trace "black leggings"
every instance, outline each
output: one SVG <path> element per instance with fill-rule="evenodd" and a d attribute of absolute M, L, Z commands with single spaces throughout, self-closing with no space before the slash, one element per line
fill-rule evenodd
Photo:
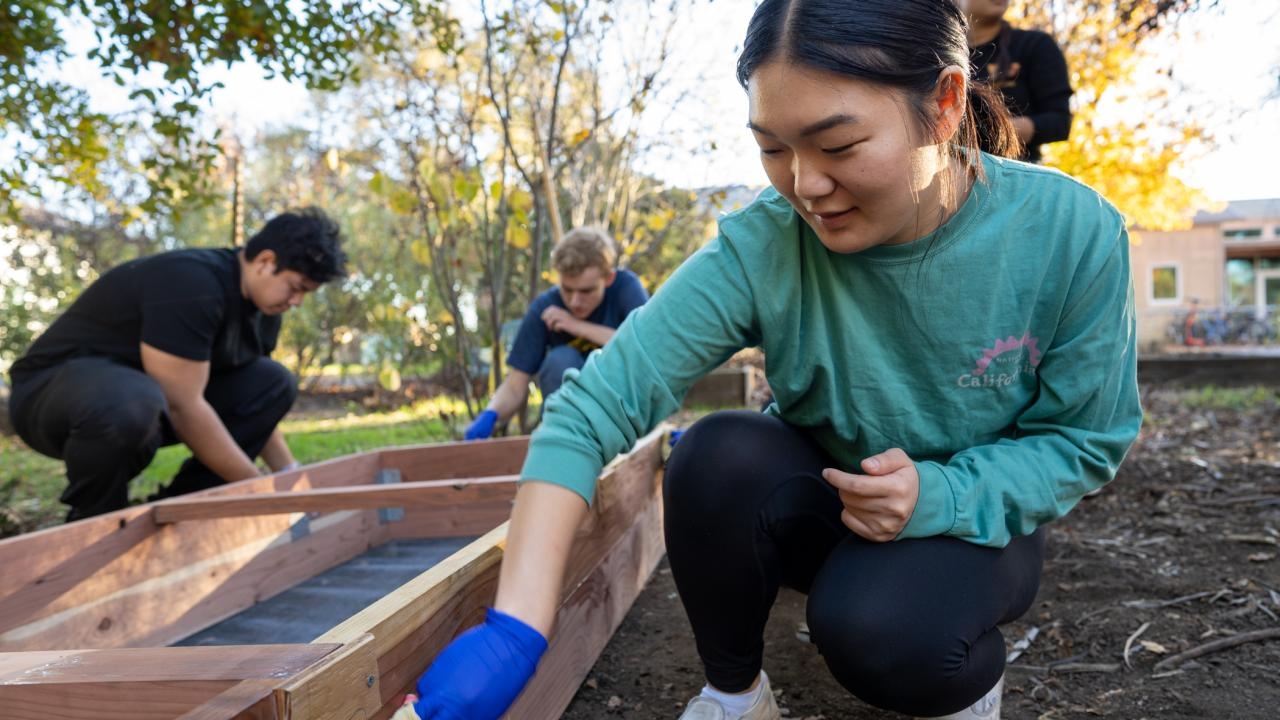
<path fill-rule="evenodd" d="M 709 684 L 728 693 L 747 690 L 762 667 L 764 626 L 780 585 L 808 594 L 807 617 L 811 638 L 837 681 L 866 703 L 905 714 L 933 717 L 959 711 L 982 697 L 1004 673 L 1005 646 L 997 625 L 1014 620 L 1030 607 L 1038 589 L 1044 551 L 1043 531 L 1016 539 L 1001 550 L 942 536 L 875 544 L 854 535 L 840 520 L 842 505 L 835 490 L 821 478 L 821 470 L 837 464 L 805 433 L 774 417 L 746 411 L 712 413 L 682 435 L 667 464 L 664 492 L 667 549 L 673 576 L 690 621 Z"/>
<path fill-rule="evenodd" d="M 167 419 L 167 403 L 157 382 L 141 371 L 100 357 L 75 358 L 14 385 L 10 413 L 17 434 L 39 453 L 65 460 L 68 485 L 60 499 L 70 507 L 67 521 L 93 516 L 128 506 L 128 483 L 150 463 L 159 447 L 180 442 Z M 297 396 L 295 379 L 283 366 L 264 357 L 240 368 L 211 375 L 204 394 L 240 448 L 251 458 L 256 458 Z M 193 457 L 187 459 L 171 482 L 156 497 L 179 495 L 220 485 L 225 481 Z"/>

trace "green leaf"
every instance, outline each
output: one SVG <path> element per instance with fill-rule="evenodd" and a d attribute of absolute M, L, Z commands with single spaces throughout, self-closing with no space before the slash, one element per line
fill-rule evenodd
<path fill-rule="evenodd" d="M 460 174 L 454 177 L 453 185 L 455 194 L 468 203 L 474 200 L 480 188 L 479 183 L 472 181 L 466 174 Z"/>
<path fill-rule="evenodd" d="M 392 211 L 400 215 L 409 215 L 413 213 L 417 207 L 417 197 L 411 192 L 402 188 L 397 188 L 390 193 L 389 202 L 389 206 Z"/>

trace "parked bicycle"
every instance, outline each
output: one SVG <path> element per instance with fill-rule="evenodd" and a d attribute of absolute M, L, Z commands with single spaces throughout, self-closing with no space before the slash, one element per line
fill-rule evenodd
<path fill-rule="evenodd" d="M 1277 331 L 1277 317 L 1270 306 L 1261 316 L 1253 307 L 1204 308 L 1193 302 L 1189 308 L 1176 311 L 1166 330 L 1166 337 L 1171 344 L 1188 347 L 1197 347 L 1227 345 L 1249 346 L 1275 344 L 1280 335 Z"/>

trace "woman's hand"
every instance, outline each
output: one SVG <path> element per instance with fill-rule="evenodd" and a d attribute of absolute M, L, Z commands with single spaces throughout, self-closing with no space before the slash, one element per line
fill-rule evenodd
<path fill-rule="evenodd" d="M 417 684 L 418 699 L 413 704 L 417 717 L 423 720 L 495 720 L 505 713 L 532 676 L 547 645 L 545 638 L 536 630 L 514 617 L 493 609 L 488 609 L 485 622 L 461 635 L 442 651 Z"/>
<path fill-rule="evenodd" d="M 543 653 L 555 618 L 567 562 L 576 532 L 587 513 L 587 503 L 572 490 L 545 482 L 532 481 L 520 483 L 507 534 L 495 604 L 486 614 L 485 622 L 458 637 L 438 655 L 416 686 L 418 698 L 412 703 L 419 720 L 495 720 L 505 713 L 532 676 Z"/>
<path fill-rule="evenodd" d="M 843 505 L 842 522 L 858 535 L 874 542 L 886 542 L 895 538 L 903 530 L 913 514 L 919 495 L 919 476 L 914 463 L 902 449 L 894 448 L 862 460 L 861 467 L 865 474 L 854 474 L 831 468 L 823 470 L 823 478 L 838 490 Z"/>

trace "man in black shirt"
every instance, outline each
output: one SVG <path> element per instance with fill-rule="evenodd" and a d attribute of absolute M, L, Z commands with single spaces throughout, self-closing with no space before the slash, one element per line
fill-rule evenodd
<path fill-rule="evenodd" d="M 159 497 L 178 495 L 257 475 L 256 456 L 276 471 L 297 465 L 277 425 L 296 398 L 296 382 L 290 373 L 268 357 L 277 343 L 281 314 L 300 303 L 306 294 L 345 272 L 340 229 L 324 212 L 313 208 L 274 217 L 240 249 L 188 249 L 162 253 L 121 264 L 99 277 L 32 345 L 12 367 L 10 414 L 15 431 L 34 450 L 65 461 L 68 485 L 60 499 L 69 506 L 68 521 L 123 508 L 128 504 L 128 483 L 149 464 L 160 446 L 184 442 L 193 453 Z"/>
<path fill-rule="evenodd" d="M 1065 58 L 1053 38 L 1042 31 L 1013 29 L 1003 18 L 1009 0 L 960 0 L 959 5 L 967 13 L 970 25 L 968 38 L 973 76 L 976 80 L 990 83 L 1001 92 L 1014 121 L 1017 133 L 1025 148 L 1020 159 L 1030 162 L 1040 162 L 1042 144 L 1066 140 L 1069 136 L 1072 117 L 1069 102 L 1072 92 Z"/>

